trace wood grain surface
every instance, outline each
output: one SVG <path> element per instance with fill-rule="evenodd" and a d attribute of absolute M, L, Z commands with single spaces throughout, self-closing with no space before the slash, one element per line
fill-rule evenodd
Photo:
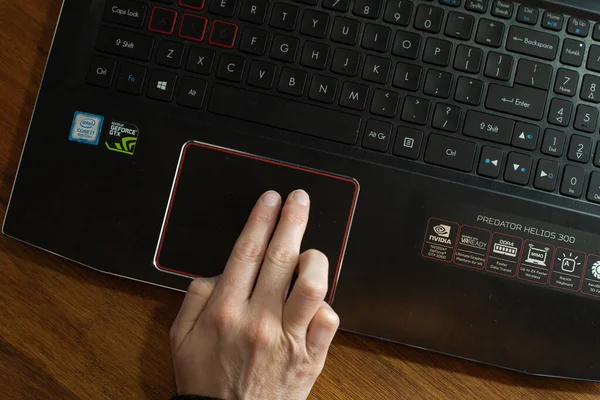
<path fill-rule="evenodd" d="M 184 296 L 180 293 L 98 273 L 0 235 L 0 399 L 169 399 L 175 392 L 167 331 Z M 534 377 L 339 331 L 334 341 L 326 365 L 311 394 L 312 399 L 432 399 L 436 398 L 479 399 L 590 399 L 600 397 L 599 384 Z M 4 218 L 12 184 L 62 0 L 0 0 L 0 219 Z"/>

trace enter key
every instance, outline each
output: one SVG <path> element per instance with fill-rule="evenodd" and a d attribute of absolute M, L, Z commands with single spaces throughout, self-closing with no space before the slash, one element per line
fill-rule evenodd
<path fill-rule="evenodd" d="M 538 121 L 543 119 L 547 95 L 546 91 L 541 90 L 520 85 L 516 85 L 513 87 L 509 87 L 496 84 L 492 84 L 489 88 L 486 101 L 486 108 L 497 111 Z"/>

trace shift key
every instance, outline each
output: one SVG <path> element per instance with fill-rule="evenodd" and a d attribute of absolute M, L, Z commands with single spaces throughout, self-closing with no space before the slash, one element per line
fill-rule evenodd
<path fill-rule="evenodd" d="M 509 87 L 496 84 L 492 84 L 489 88 L 486 101 L 486 108 L 497 111 L 538 121 L 543 118 L 547 95 L 546 91 L 541 90 L 520 85 L 516 85 L 513 87 Z"/>
<path fill-rule="evenodd" d="M 154 45 L 154 38 L 140 33 L 104 26 L 100 28 L 96 43 L 96 48 L 101 51 L 134 59 L 145 61 L 151 60 L 150 59 Z"/>

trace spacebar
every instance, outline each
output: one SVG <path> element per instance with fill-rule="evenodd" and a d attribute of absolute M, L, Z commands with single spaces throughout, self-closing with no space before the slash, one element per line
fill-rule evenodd
<path fill-rule="evenodd" d="M 357 140 L 361 123 L 361 118 L 357 116 L 269 95 L 221 85 L 214 85 L 208 108 L 210 112 L 291 131 L 353 145 Z"/>

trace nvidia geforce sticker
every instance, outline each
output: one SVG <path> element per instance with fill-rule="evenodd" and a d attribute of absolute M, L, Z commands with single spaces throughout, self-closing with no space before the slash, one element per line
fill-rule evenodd
<path fill-rule="evenodd" d="M 112 151 L 129 155 L 133 155 L 137 141 L 139 132 L 139 128 L 133 124 L 117 121 L 112 121 L 108 135 L 107 135 L 105 144 L 108 149 Z"/>

